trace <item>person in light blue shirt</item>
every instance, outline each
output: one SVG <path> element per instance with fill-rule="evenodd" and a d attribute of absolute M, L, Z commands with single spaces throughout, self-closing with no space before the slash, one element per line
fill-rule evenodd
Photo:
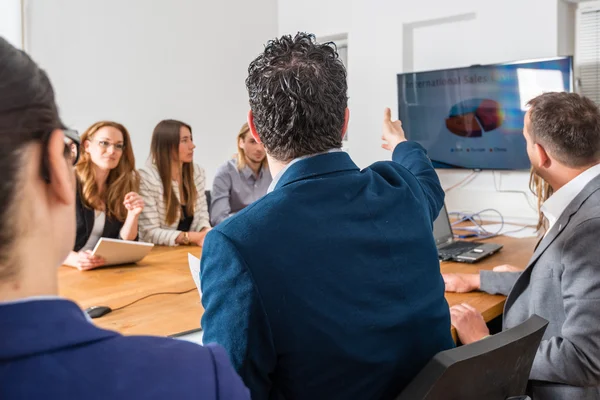
<path fill-rule="evenodd" d="M 237 137 L 237 143 L 238 151 L 236 156 L 222 165 L 217 171 L 213 183 L 210 218 L 211 224 L 215 226 L 262 197 L 266 194 L 272 179 L 268 166 L 264 145 L 256 141 L 251 135 L 247 122 L 242 127 Z"/>

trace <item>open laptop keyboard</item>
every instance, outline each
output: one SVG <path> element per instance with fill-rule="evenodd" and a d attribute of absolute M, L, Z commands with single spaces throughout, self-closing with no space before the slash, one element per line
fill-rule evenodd
<path fill-rule="evenodd" d="M 455 241 L 443 247 L 438 249 L 439 257 L 442 260 L 449 260 L 458 255 L 469 251 L 479 246 L 481 243 L 462 241 Z"/>

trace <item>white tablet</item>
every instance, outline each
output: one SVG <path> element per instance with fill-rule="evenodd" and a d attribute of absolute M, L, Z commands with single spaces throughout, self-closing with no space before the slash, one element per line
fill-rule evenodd
<path fill-rule="evenodd" d="M 113 239 L 101 237 L 91 254 L 105 258 L 107 266 L 112 265 L 126 264 L 138 262 L 142 259 L 151 251 L 154 246 L 154 244 L 142 242 Z"/>

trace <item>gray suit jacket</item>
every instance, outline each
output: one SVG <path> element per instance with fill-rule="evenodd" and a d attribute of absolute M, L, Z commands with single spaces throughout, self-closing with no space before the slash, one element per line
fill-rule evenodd
<path fill-rule="evenodd" d="M 529 390 L 533 400 L 600 400 L 600 177 L 595 177 L 569 205 L 537 247 L 526 269 L 521 273 L 499 273 L 488 271 L 480 271 L 481 290 L 494 294 L 508 294 L 504 310 L 503 325 L 505 329 L 516 326 L 535 313 L 548 320 L 549 324 L 535 358 L 530 377 Z"/>

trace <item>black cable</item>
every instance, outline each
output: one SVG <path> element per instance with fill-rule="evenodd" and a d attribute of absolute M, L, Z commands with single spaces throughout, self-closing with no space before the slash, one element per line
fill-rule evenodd
<path fill-rule="evenodd" d="M 176 295 L 185 294 L 193 291 L 198 289 L 195 286 L 194 288 L 187 290 L 179 292 L 163 292 L 153 293 L 140 298 L 132 302 L 120 307 L 113 309 L 112 310 L 112 311 L 116 311 L 121 310 L 138 302 L 147 298 L 158 295 L 170 295 L 168 294 Z"/>

